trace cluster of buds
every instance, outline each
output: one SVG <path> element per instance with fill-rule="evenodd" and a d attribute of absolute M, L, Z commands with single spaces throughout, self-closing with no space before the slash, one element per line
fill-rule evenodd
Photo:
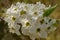
<path fill-rule="evenodd" d="M 56 30 L 56 26 L 54 25 L 56 22 L 56 20 L 51 18 L 48 16 L 52 9 L 53 12 L 53 9 L 57 6 L 51 7 L 52 6 L 47 7 L 43 4 L 39 2 L 35 3 L 37 4 L 30 4 L 21 2 L 23 3 L 21 3 L 17 2 L 16 4 L 12 4 L 10 8 L 8 9 L 7 10 L 5 14 L 7 15 L 4 17 L 4 19 L 7 23 L 8 21 L 8 24 L 9 32 L 14 33 L 16 33 L 18 35 L 22 35 L 22 34 L 30 36 L 31 39 L 34 40 L 36 38 L 47 38 L 49 33 L 50 33 Z M 21 34 L 21 32 L 22 32 L 22 33 Z"/>

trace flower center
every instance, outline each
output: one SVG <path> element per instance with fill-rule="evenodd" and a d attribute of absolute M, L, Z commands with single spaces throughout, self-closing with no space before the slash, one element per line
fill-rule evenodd
<path fill-rule="evenodd" d="M 13 27 L 10 29 L 15 30 Z"/>
<path fill-rule="evenodd" d="M 12 20 L 15 21 L 17 19 L 14 17 L 12 17 Z"/>
<path fill-rule="evenodd" d="M 34 12 L 34 15 L 38 15 L 37 12 Z"/>
<path fill-rule="evenodd" d="M 46 28 L 49 30 L 50 28 L 51 27 Z"/>
<path fill-rule="evenodd" d="M 28 22 L 26 22 L 26 26 L 29 26 L 31 24 Z"/>
<path fill-rule="evenodd" d="M 20 13 L 20 15 L 26 14 L 26 11 L 22 10 Z"/>
<path fill-rule="evenodd" d="M 51 20 L 53 19 L 49 19 L 49 23 Z"/>
<path fill-rule="evenodd" d="M 40 28 L 36 28 L 38 29 L 35 31 L 40 32 Z"/>
<path fill-rule="evenodd" d="M 42 25 L 44 21 L 44 20 L 43 18 L 40 22 Z"/>
<path fill-rule="evenodd" d="M 38 40 L 38 38 L 35 38 L 35 40 Z"/>

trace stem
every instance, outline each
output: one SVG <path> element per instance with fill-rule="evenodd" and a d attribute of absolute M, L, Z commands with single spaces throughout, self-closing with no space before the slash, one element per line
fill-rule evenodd
<path fill-rule="evenodd" d="M 19 26 L 20 24 L 20 29 L 19 30 L 21 34 L 21 35 L 25 36 L 22 32 L 21 28 L 22 30 L 22 24 L 21 23 L 17 23 Z"/>

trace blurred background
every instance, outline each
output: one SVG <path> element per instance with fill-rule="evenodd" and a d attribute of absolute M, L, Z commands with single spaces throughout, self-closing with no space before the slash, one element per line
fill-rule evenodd
<path fill-rule="evenodd" d="M 52 6 L 56 4 L 58 4 L 57 8 L 54 11 L 50 16 L 58 20 L 60 20 L 60 0 L 0 0 L 0 17 L 2 17 L 2 15 L 4 15 L 4 14 L 7 8 L 9 8 L 11 6 L 12 3 L 15 4 L 16 2 L 34 3 L 34 4 L 39 1 L 47 6 L 52 5 Z M 60 21 L 58 21 L 58 23 L 57 23 L 57 30 L 54 33 L 51 33 L 47 39 L 42 39 L 42 40 L 60 40 Z M 4 33 L 4 31 L 2 32 L 1 30 L 0 33 L 1 36 L 0 37 L 4 38 L 4 37 L 2 33 Z M 1 28 L 2 26 L 0 25 L 0 29 L 2 29 L 3 30 L 3 28 Z M 2 25 L 6 25 L 2 23 Z M 10 40 L 12 40 L 11 38 Z M 5 40 L 5 39 L 2 39 Z M 1 24 L 1 23 L 0 24 Z M 3 26 L 4 27 L 4 26 Z M 3 37 L 2 36 L 3 36 Z M 8 40 L 8 39 L 7 39 Z"/>

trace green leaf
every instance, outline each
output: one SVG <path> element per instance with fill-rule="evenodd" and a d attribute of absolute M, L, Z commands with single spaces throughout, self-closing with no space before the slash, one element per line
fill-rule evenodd
<path fill-rule="evenodd" d="M 45 11 L 43 15 L 43 17 L 47 17 L 48 16 L 54 11 L 57 6 L 57 4 L 54 6 L 53 6 L 46 10 Z"/>

